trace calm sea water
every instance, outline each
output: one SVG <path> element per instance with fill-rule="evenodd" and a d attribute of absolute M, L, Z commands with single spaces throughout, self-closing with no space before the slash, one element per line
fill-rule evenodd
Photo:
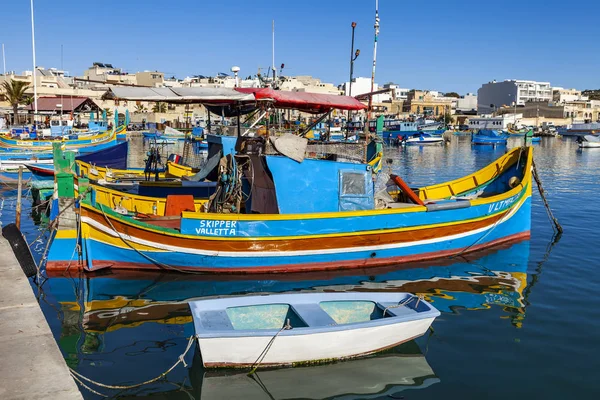
<path fill-rule="evenodd" d="M 242 374 L 224 374 L 203 371 L 198 355 L 186 357 L 187 367 L 180 365 L 162 381 L 130 390 L 94 388 L 113 398 L 218 399 L 378 398 L 435 399 L 443 398 L 530 399 L 600 398 L 600 381 L 596 378 L 600 367 L 600 245 L 596 236 L 600 225 L 598 198 L 600 191 L 600 152 L 594 149 L 578 150 L 575 141 L 546 137 L 536 146 L 535 159 L 552 208 L 566 232 L 557 241 L 537 191 L 533 197 L 531 239 L 463 259 L 448 259 L 425 264 L 366 270 L 295 275 L 272 275 L 231 278 L 150 273 L 139 274 L 110 272 L 92 278 L 74 273 L 66 277 L 50 277 L 39 291 L 40 303 L 68 365 L 89 378 L 110 385 L 130 385 L 156 377 L 172 365 L 184 350 L 193 330 L 187 300 L 218 296 L 297 291 L 406 291 L 424 294 L 442 313 L 427 335 L 376 357 L 323 366 L 260 372 L 254 381 Z M 388 149 L 386 157 L 394 159 L 391 169 L 412 185 L 428 184 L 459 177 L 480 168 L 503 154 L 505 149 L 472 148 L 467 137 L 453 137 L 446 146 Z M 14 221 L 15 192 L 3 187 L 0 193 L 0 221 L 6 223 Z M 30 242 L 35 240 L 42 228 L 36 215 L 24 218 L 23 229 Z M 135 141 L 130 161 L 139 165 L 144 157 L 141 141 Z M 31 244 L 38 256 L 45 249 L 45 235 Z M 102 398 L 83 389 L 85 399 Z"/>

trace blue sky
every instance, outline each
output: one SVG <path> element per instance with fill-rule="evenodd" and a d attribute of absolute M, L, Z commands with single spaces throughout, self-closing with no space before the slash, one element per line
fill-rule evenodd
<path fill-rule="evenodd" d="M 356 20 L 356 47 L 362 51 L 355 65 L 355 76 L 370 76 L 373 51 L 374 0 L 341 0 L 265 1 L 231 0 L 226 2 L 199 0 L 173 0 L 169 2 L 150 0 L 57 1 L 37 0 L 35 4 L 37 64 L 46 67 L 61 67 L 60 46 L 64 46 L 63 68 L 78 76 L 95 61 L 110 63 L 127 71 L 158 70 L 181 78 L 196 74 L 210 75 L 228 71 L 232 65 L 241 66 L 241 76 L 254 75 L 259 67 L 268 67 L 271 62 L 271 20 L 276 20 L 276 64 L 285 63 L 284 75 L 312 75 L 336 84 L 348 80 L 349 68 L 351 22 Z M 555 86 L 575 87 L 579 89 L 600 88 L 600 56 L 597 20 L 600 15 L 600 2 L 585 0 L 575 2 L 531 0 L 492 2 L 466 0 L 450 1 L 428 1 L 380 0 L 381 31 L 379 40 L 376 81 L 382 83 L 393 81 L 403 87 L 446 91 L 475 92 L 486 81 L 514 78 L 549 81 Z M 19 72 L 32 68 L 29 0 L 3 0 L 0 40 L 6 47 L 7 69 Z"/>

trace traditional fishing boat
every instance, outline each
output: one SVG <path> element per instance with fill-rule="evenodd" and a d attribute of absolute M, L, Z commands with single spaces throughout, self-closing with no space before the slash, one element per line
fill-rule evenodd
<path fill-rule="evenodd" d="M 467 177 L 433 186 L 412 189 L 399 177 L 395 177 L 389 189 L 375 194 L 374 175 L 382 165 L 377 142 L 361 143 L 310 144 L 304 139 L 292 136 L 272 138 L 238 137 L 238 152 L 224 156 L 209 173 L 215 175 L 216 191 L 201 213 L 184 211 L 166 227 L 124 215 L 95 202 L 93 192 L 80 204 L 78 228 L 59 230 L 50 248 L 47 266 L 48 270 L 64 268 L 78 243 L 82 250 L 80 267 L 91 270 L 108 267 L 138 269 L 170 268 L 215 273 L 282 272 L 364 267 L 431 259 L 478 250 L 517 238 L 530 237 L 531 148 L 515 148 L 485 168 Z M 279 92 L 253 93 L 258 97 L 265 96 L 263 103 L 288 104 L 301 107 L 308 94 Z M 327 114 L 333 106 L 364 107 L 359 101 L 341 96 L 331 96 L 318 104 L 310 93 L 309 109 L 315 110 L 320 103 Z"/>
<path fill-rule="evenodd" d="M 340 360 L 368 355 L 393 347 L 423 335 L 436 317 L 441 314 L 433 306 L 416 296 L 406 293 L 385 293 L 364 292 L 360 293 L 339 293 L 291 294 L 264 296 L 251 296 L 193 301 L 189 303 L 204 367 L 229 367 L 277 366 Z"/>
<path fill-rule="evenodd" d="M 499 146 L 507 144 L 508 138 L 509 136 L 503 133 L 499 132 L 495 130 L 479 130 L 478 132 L 472 135 L 472 139 L 471 141 L 473 145 L 490 145 L 494 146 L 499 145 Z"/>
<path fill-rule="evenodd" d="M 562 136 L 577 136 L 596 135 L 600 135 L 600 122 L 594 122 L 590 123 L 577 123 L 563 127 L 558 128 L 557 133 Z"/>
<path fill-rule="evenodd" d="M 76 243 L 81 243 L 83 250 L 83 267 L 89 270 L 108 267 L 146 269 L 169 267 L 208 272 L 282 272 L 364 267 L 437 258 L 482 249 L 516 238 L 529 237 L 532 148 L 515 148 L 492 164 L 473 174 L 454 181 L 412 190 L 397 176 L 394 180 L 399 188 L 374 195 L 370 169 L 368 165 L 306 159 L 300 164 L 286 157 L 265 155 L 263 159 L 272 175 L 273 181 L 263 181 L 271 187 L 270 191 L 260 190 L 256 181 L 250 183 L 245 210 L 248 214 L 212 212 L 206 213 L 182 212 L 169 228 L 154 226 L 152 222 L 131 219 L 92 201 L 81 202 L 80 238 L 75 230 L 57 235 L 51 246 L 47 269 L 62 269 Z M 319 171 L 320 183 L 307 178 L 309 172 Z M 255 176 L 267 177 L 256 163 Z M 219 206 L 219 201 L 212 201 L 207 210 Z M 259 203 L 251 201 L 258 196 L 263 200 Z M 225 190 L 220 184 L 216 191 Z"/>
<path fill-rule="evenodd" d="M 58 139 L 65 150 L 73 150 L 90 152 L 95 151 L 112 146 L 116 144 L 116 135 L 115 131 L 109 131 L 84 137 L 77 137 L 73 139 Z M 5 151 L 32 151 L 51 152 L 53 148 L 53 143 L 58 140 L 19 139 L 13 138 L 6 136 L 0 136 L 0 147 Z"/>

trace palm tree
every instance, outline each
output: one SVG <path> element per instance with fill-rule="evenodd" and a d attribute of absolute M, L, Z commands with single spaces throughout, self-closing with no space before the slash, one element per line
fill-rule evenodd
<path fill-rule="evenodd" d="M 145 106 L 140 104 L 141 105 L 136 105 L 135 110 L 136 113 L 143 113 L 147 112 L 147 110 Z"/>
<path fill-rule="evenodd" d="M 10 81 L 6 81 L 2 82 L 2 88 L 4 95 L 7 100 L 11 105 L 13 109 L 13 124 L 17 124 L 18 114 L 18 107 L 19 103 L 25 100 L 25 92 L 29 86 L 29 82 L 20 81 L 16 81 L 12 79 Z"/>
<path fill-rule="evenodd" d="M 152 112 L 157 113 L 166 113 L 167 109 L 167 107 L 166 103 L 156 102 L 152 109 Z"/>
<path fill-rule="evenodd" d="M 107 108 L 108 109 L 104 109 L 104 111 L 106 112 L 106 116 L 108 120 L 109 119 L 113 116 L 113 112 L 112 110 Z"/>

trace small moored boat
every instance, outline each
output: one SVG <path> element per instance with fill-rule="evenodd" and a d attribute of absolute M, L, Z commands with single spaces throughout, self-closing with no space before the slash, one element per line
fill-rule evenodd
<path fill-rule="evenodd" d="M 494 130 L 480 130 L 472 136 L 472 145 L 506 145 L 509 136 L 501 132 Z"/>
<path fill-rule="evenodd" d="M 413 135 L 405 140 L 402 144 L 409 145 L 429 145 L 442 143 L 444 140 L 442 136 L 421 132 Z"/>
<path fill-rule="evenodd" d="M 189 303 L 204 366 L 208 368 L 231 367 L 252 367 L 259 361 L 261 366 L 279 366 L 340 360 L 367 355 L 390 348 L 423 335 L 440 312 L 427 302 L 409 293 L 350 293 L 303 293 L 263 296 L 250 296 L 193 301 Z"/>
<path fill-rule="evenodd" d="M 577 141 L 580 148 L 600 148 L 600 138 L 599 136 L 591 135 L 587 135 L 578 137 Z"/>

